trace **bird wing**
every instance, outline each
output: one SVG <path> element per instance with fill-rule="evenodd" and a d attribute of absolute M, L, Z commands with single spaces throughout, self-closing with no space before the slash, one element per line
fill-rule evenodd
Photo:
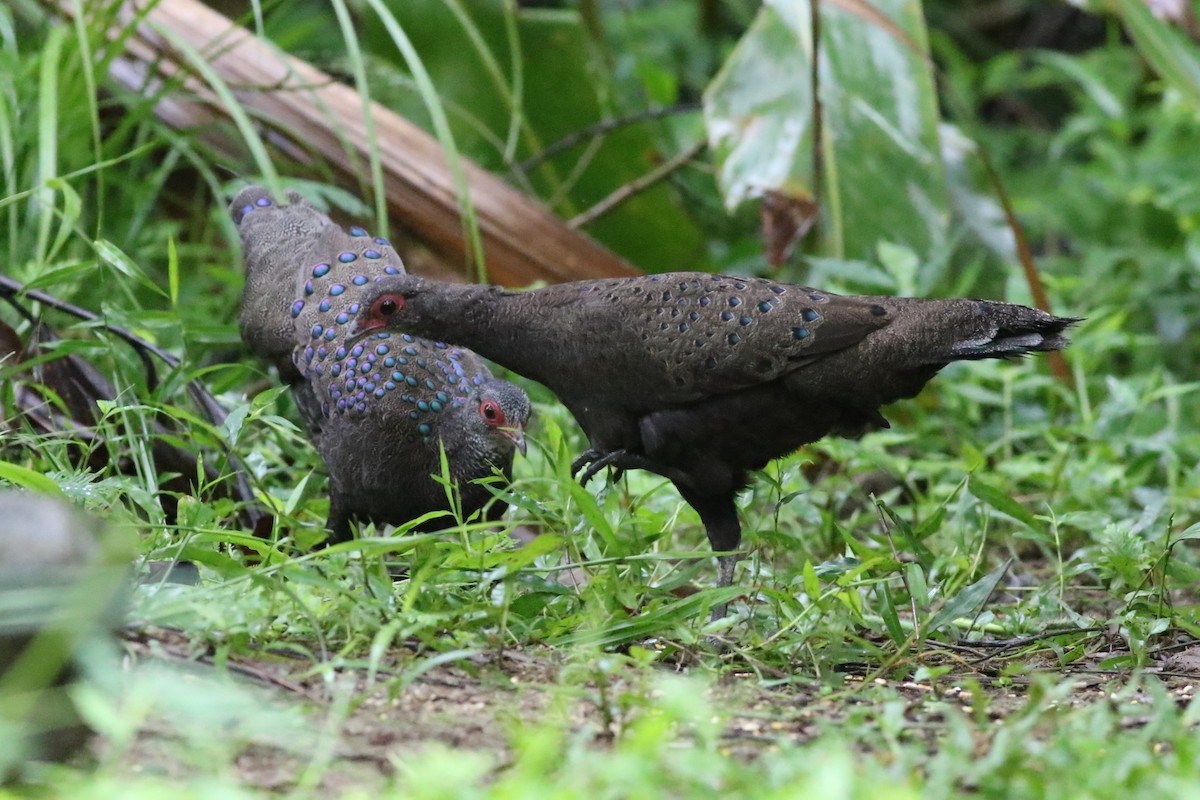
<path fill-rule="evenodd" d="M 657 373 L 673 402 L 684 402 L 773 381 L 821 356 L 849 347 L 891 322 L 891 311 L 868 298 L 845 297 L 806 287 L 759 279 L 696 273 L 667 273 L 622 280 L 590 282 L 573 290 L 582 293 L 571 301 L 589 309 L 591 319 L 608 316 L 596 313 L 615 309 L 623 330 L 621 345 L 614 345 L 627 354 L 628 366 L 641 377 Z M 567 293 L 572 283 L 547 288 Z"/>

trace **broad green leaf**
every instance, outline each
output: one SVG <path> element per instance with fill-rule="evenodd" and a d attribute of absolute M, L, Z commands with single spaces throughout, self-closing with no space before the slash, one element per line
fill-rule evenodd
<path fill-rule="evenodd" d="M 9 462 L 0 462 L 0 479 L 5 480 L 22 487 L 53 496 L 62 496 L 62 491 L 54 481 L 45 475 L 20 465 Z"/>
<path fill-rule="evenodd" d="M 384 0 L 430 75 L 436 76 L 436 92 L 445 107 L 451 133 L 460 150 L 488 169 L 515 172 L 511 164 L 541 152 L 547 145 L 622 112 L 612 107 L 613 89 L 607 67 L 597 62 L 597 50 L 576 12 L 520 7 L 503 0 L 449 3 L 444 0 Z M 610 193 L 648 173 L 670 156 L 647 127 L 634 125 L 610 133 L 591 143 L 586 142 L 519 176 L 560 215 L 568 218 L 585 210 Z M 587 226 L 587 233 L 649 271 L 691 268 L 704 256 L 703 234 L 670 184 L 661 181 Z M 425 129 L 435 128 L 426 102 L 412 87 L 377 86 L 376 98 Z M 364 49 L 394 61 L 395 48 L 383 42 L 372 25 L 362 29 Z"/>
<path fill-rule="evenodd" d="M 973 617 L 981 609 L 1011 565 L 1013 560 L 1009 559 L 976 582 L 964 588 L 944 605 L 923 627 L 926 635 L 957 619 Z"/>
<path fill-rule="evenodd" d="M 1042 532 L 1044 527 L 1031 513 L 1015 500 L 998 488 L 989 484 L 974 476 L 969 481 L 969 490 L 973 496 L 1001 512 L 1023 523 L 1033 531 Z"/>
<path fill-rule="evenodd" d="M 1114 0 L 1114 6 L 1139 52 L 1159 75 L 1173 88 L 1182 93 L 1195 106 L 1200 106 L 1200 49 L 1181 32 L 1154 16 L 1146 0 Z"/>
<path fill-rule="evenodd" d="M 922 5 L 914 0 L 876 0 L 875 4 L 833 0 L 821 4 L 819 80 L 823 127 L 821 220 L 822 254 L 854 258 L 870 257 L 881 240 L 923 253 L 944 236 L 948 219 L 948 200 L 939 145 L 937 99 L 926 46 Z M 704 95 L 705 118 L 727 207 L 732 209 L 770 189 L 810 199 L 815 191 L 813 153 L 814 108 L 810 78 L 812 51 L 808 0 L 775 0 L 764 6 Z"/>

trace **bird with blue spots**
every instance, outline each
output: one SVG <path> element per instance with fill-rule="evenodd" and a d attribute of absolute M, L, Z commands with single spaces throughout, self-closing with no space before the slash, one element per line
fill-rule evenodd
<path fill-rule="evenodd" d="M 329 472 L 330 508 L 327 526 L 336 540 L 349 539 L 352 522 L 399 525 L 451 506 L 444 486 L 433 477 L 441 474 L 441 453 L 444 449 L 451 477 L 457 485 L 464 519 L 486 507 L 488 518 L 495 519 L 506 508 L 481 481 L 497 471 L 510 478 L 515 451 L 525 452 L 524 431 L 532 409 L 524 390 L 493 375 L 482 359 L 467 349 L 397 331 L 377 331 L 351 341 L 346 331 L 363 308 L 362 299 L 379 281 L 405 275 L 403 263 L 389 242 L 356 227 L 345 230 L 293 192 L 282 205 L 263 187 L 242 189 L 230 206 L 242 242 L 246 276 L 240 319 L 241 338 L 256 355 L 277 366 L 281 378 L 290 385 L 303 422 Z M 417 526 L 425 531 L 447 527 L 451 521 L 442 514 Z"/>
<path fill-rule="evenodd" d="M 591 444 L 574 466 L 585 482 L 604 467 L 647 470 L 669 479 L 700 517 L 719 564 L 719 586 L 731 586 L 742 533 L 735 501 L 753 471 L 828 434 L 854 436 L 887 424 L 880 406 L 915 395 L 942 368 L 952 361 L 1010 357 L 1065 348 L 1064 330 L 1077 320 L 1018 305 L 982 300 L 847 296 L 766 279 L 697 273 L 668 273 L 631 278 L 570 282 L 519 293 L 481 285 L 452 285 L 410 276 L 389 276 L 371 284 L 345 334 L 353 343 L 399 329 L 469 347 L 510 370 L 547 386 L 571 411 Z"/>

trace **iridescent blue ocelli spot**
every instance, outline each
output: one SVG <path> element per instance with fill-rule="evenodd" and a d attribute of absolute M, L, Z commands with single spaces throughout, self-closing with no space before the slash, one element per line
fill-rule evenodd
<path fill-rule="evenodd" d="M 345 359 L 347 352 L 344 347 L 339 347 L 334 356 L 338 361 Z"/>
<path fill-rule="evenodd" d="M 384 274 L 391 275 L 398 275 L 401 273 L 394 266 L 388 265 L 383 268 Z"/>
<path fill-rule="evenodd" d="M 698 312 L 693 311 L 688 314 L 688 319 L 694 322 L 698 320 L 700 316 Z"/>
<path fill-rule="evenodd" d="M 702 306 L 708 306 L 711 302 L 711 298 L 706 295 L 699 298 L 698 304 Z"/>
<path fill-rule="evenodd" d="M 405 378 L 406 383 L 411 386 L 417 386 L 418 382 L 417 377 L 410 375 Z"/>
<path fill-rule="evenodd" d="M 417 420 L 420 419 L 420 413 L 414 410 L 409 412 L 408 416 L 413 420 Z"/>
<path fill-rule="evenodd" d="M 323 374 L 323 367 L 320 363 L 313 366 L 313 372 L 319 376 Z"/>
<path fill-rule="evenodd" d="M 417 356 L 417 350 L 412 347 L 406 347 L 403 351 L 406 355 L 413 356 Z"/>
<path fill-rule="evenodd" d="M 376 384 L 372 382 L 364 382 L 362 388 L 365 392 L 369 393 L 373 393 L 376 388 Z"/>
<path fill-rule="evenodd" d="M 744 326 L 748 326 L 753 322 L 753 318 L 749 316 L 742 316 L 739 321 L 740 325 Z"/>
<path fill-rule="evenodd" d="M 373 380 L 377 382 L 381 380 L 382 378 L 381 373 L 377 372 L 374 372 L 371 376 Z"/>
<path fill-rule="evenodd" d="M 384 388 L 379 388 L 374 391 L 374 396 L 377 398 L 381 398 L 385 396 L 386 392 Z"/>
<path fill-rule="evenodd" d="M 323 360 L 327 357 L 328 353 L 327 349 L 324 345 L 320 345 L 317 349 L 316 353 L 319 360 Z"/>
<path fill-rule="evenodd" d="M 741 336 L 735 333 L 730 333 L 732 334 L 728 334 L 727 339 L 728 344 L 735 345 L 741 341 Z"/>
<path fill-rule="evenodd" d="M 312 271 L 312 278 L 320 278 L 327 274 L 331 268 L 329 264 L 325 263 L 322 263 L 315 266 Z"/>
<path fill-rule="evenodd" d="M 335 318 L 335 323 L 342 325 L 346 324 L 350 321 L 350 316 L 345 312 L 340 312 Z"/>
<path fill-rule="evenodd" d="M 381 258 L 382 254 L 378 251 L 373 249 L 368 249 L 363 252 L 363 256 L 368 259 L 377 259 Z"/>
<path fill-rule="evenodd" d="M 324 312 L 328 312 L 332 306 L 330 302 L 327 298 L 323 298 L 320 302 L 318 306 L 319 311 Z"/>
<path fill-rule="evenodd" d="M 368 235 L 366 230 L 358 226 L 354 226 L 349 229 L 350 234 L 355 237 L 363 237 Z"/>
<path fill-rule="evenodd" d="M 384 383 L 384 388 L 390 391 L 396 388 L 396 383 L 393 381 L 388 381 Z"/>
<path fill-rule="evenodd" d="M 395 357 L 389 356 L 383 360 L 383 365 L 386 367 L 392 367 L 396 365 L 396 361 Z"/>
<path fill-rule="evenodd" d="M 347 407 L 347 401 L 344 399 L 340 399 L 337 404 L 337 408 L 339 412 L 344 412 Z"/>
<path fill-rule="evenodd" d="M 724 311 L 720 313 L 720 318 L 724 321 L 730 321 L 734 318 L 734 314 L 729 311 Z"/>
<path fill-rule="evenodd" d="M 762 312 L 767 312 L 771 311 L 773 307 L 771 303 L 765 301 L 759 303 L 757 307 Z"/>
<path fill-rule="evenodd" d="M 733 284 L 734 288 L 740 291 L 745 289 L 748 287 L 744 282 L 738 281 Z"/>
<path fill-rule="evenodd" d="M 481 385 L 483 381 L 483 377 L 479 375 L 472 376 L 471 382 L 475 385 Z"/>
<path fill-rule="evenodd" d="M 374 335 L 374 338 L 379 339 L 390 339 L 390 333 L 386 332 L 382 332 Z"/>
<path fill-rule="evenodd" d="M 688 323 L 684 322 L 679 324 L 678 329 L 680 333 L 686 333 L 690 328 Z"/>
<path fill-rule="evenodd" d="M 432 391 L 436 389 L 436 385 L 431 379 L 425 379 L 425 387 Z"/>
<path fill-rule="evenodd" d="M 315 353 L 314 349 L 310 346 L 305 348 L 304 354 L 306 363 L 311 363 L 314 357 Z"/>
<path fill-rule="evenodd" d="M 802 312 L 802 316 L 804 320 L 809 322 L 814 321 L 820 318 L 820 313 L 812 309 L 806 309 Z"/>
<path fill-rule="evenodd" d="M 667 330 L 669 326 L 667 322 L 662 322 L 659 326 L 659 331 L 663 331 Z"/>
<path fill-rule="evenodd" d="M 443 403 L 439 401 L 435 400 L 429 403 L 430 408 L 434 411 L 441 411 L 443 408 Z"/>
<path fill-rule="evenodd" d="M 341 373 L 342 365 L 336 361 L 330 368 L 330 375 L 333 377 L 337 377 Z"/>
<path fill-rule="evenodd" d="M 247 214 L 251 213 L 254 209 L 254 207 L 248 204 L 248 205 L 243 206 L 241 210 L 243 217 Z"/>
<path fill-rule="evenodd" d="M 389 345 L 385 344 L 381 344 L 376 347 L 375 352 L 379 355 L 386 355 L 390 349 Z"/>
<path fill-rule="evenodd" d="M 428 411 L 430 408 L 428 401 L 420 400 L 417 404 L 418 409 L 422 411 Z"/>
<path fill-rule="evenodd" d="M 351 373 L 358 366 L 358 362 L 356 358 L 348 358 L 345 362 L 347 368 Z"/>
<path fill-rule="evenodd" d="M 825 296 L 821 294 L 817 293 L 810 293 L 809 296 L 810 299 L 815 302 L 820 302 L 825 300 Z"/>
<path fill-rule="evenodd" d="M 366 277 L 362 275 L 357 275 L 352 278 L 352 284 L 359 286 L 365 285 L 368 281 Z"/>
<path fill-rule="evenodd" d="M 325 416 L 329 416 L 331 408 L 330 409 L 330 405 L 327 401 L 322 403 L 322 414 Z"/>
<path fill-rule="evenodd" d="M 312 295 L 315 290 L 312 281 L 308 280 L 305 285 L 304 288 L 305 295 Z"/>
<path fill-rule="evenodd" d="M 320 338 L 324 331 L 324 326 L 317 324 L 312 327 L 311 334 L 311 338 L 315 339 Z"/>
<path fill-rule="evenodd" d="M 329 292 L 329 296 L 338 296 L 342 295 L 345 291 L 346 287 L 340 284 L 335 284 L 330 287 Z"/>
<path fill-rule="evenodd" d="M 810 331 L 804 327 L 795 327 L 792 329 L 794 338 L 798 339 L 805 339 L 810 335 Z"/>
<path fill-rule="evenodd" d="M 401 335 L 404 342 L 410 343 L 414 343 L 414 337 L 411 335 L 406 333 Z"/>
<path fill-rule="evenodd" d="M 450 396 L 443 392 L 439 391 L 435 396 L 437 400 L 441 402 L 446 403 L 450 401 Z"/>
<path fill-rule="evenodd" d="M 337 256 L 338 261 L 342 263 L 351 263 L 355 261 L 357 257 L 354 253 L 350 252 L 342 252 Z"/>
<path fill-rule="evenodd" d="M 296 300 L 292 306 L 291 311 L 291 317 L 295 318 L 299 316 L 303 309 L 305 304 L 303 300 Z"/>
<path fill-rule="evenodd" d="M 271 199 L 267 197 L 261 197 L 256 199 L 255 204 L 261 207 L 267 207 L 271 205 Z"/>
<path fill-rule="evenodd" d="M 355 406 L 355 410 L 361 413 L 365 412 L 367 408 L 365 402 L 360 402 Z"/>
<path fill-rule="evenodd" d="M 347 310 L 351 314 L 357 314 L 361 308 L 360 304 L 356 303 L 352 303 Z"/>
<path fill-rule="evenodd" d="M 423 358 L 417 358 L 415 362 L 418 368 L 427 369 L 427 361 Z"/>
<path fill-rule="evenodd" d="M 735 307 L 739 306 L 742 302 L 741 297 L 733 296 L 728 299 L 728 303 L 730 307 Z"/>
<path fill-rule="evenodd" d="M 777 295 L 781 295 L 787 290 L 783 287 L 776 285 L 770 286 L 770 291 Z"/>
<path fill-rule="evenodd" d="M 409 359 L 403 356 L 398 356 L 396 359 L 397 363 L 402 364 L 407 364 Z"/>
<path fill-rule="evenodd" d="M 331 327 L 325 332 L 324 339 L 327 341 L 332 342 L 338 336 L 336 329 Z"/>
<path fill-rule="evenodd" d="M 375 243 L 382 246 L 390 246 L 390 242 L 386 239 L 381 237 L 376 237 L 374 240 Z"/>
<path fill-rule="evenodd" d="M 363 347 L 360 343 L 360 345 L 355 345 L 351 351 L 350 350 L 350 355 L 356 357 L 360 356 L 363 352 Z"/>
<path fill-rule="evenodd" d="M 434 341 L 433 344 L 436 349 L 445 349 L 449 346 L 446 343 L 438 341 Z"/>
<path fill-rule="evenodd" d="M 417 426 L 419 431 L 423 436 L 427 436 L 431 435 L 432 431 L 432 427 L 426 423 L 422 423 Z"/>

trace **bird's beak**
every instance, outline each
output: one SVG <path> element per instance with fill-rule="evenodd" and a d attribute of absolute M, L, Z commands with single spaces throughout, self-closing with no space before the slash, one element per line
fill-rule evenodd
<path fill-rule="evenodd" d="M 356 320 L 352 320 L 349 324 L 345 336 L 347 346 L 353 343 L 383 326 L 379 325 L 372 326 L 362 325 Z"/>
<path fill-rule="evenodd" d="M 526 456 L 527 448 L 523 429 L 519 427 L 504 427 L 498 429 L 502 434 L 511 440 L 516 448 L 523 457 Z"/>

